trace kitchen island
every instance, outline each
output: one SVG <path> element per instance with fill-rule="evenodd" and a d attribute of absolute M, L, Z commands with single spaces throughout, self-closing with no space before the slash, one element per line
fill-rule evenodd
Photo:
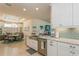
<path fill-rule="evenodd" d="M 52 56 L 79 56 L 79 40 L 74 39 L 62 38 L 57 38 L 49 36 L 38 36 L 36 42 L 38 43 L 33 43 L 32 46 L 35 45 L 36 45 L 37 49 L 36 50 L 43 55 Z M 34 41 L 35 41 L 35 40 L 34 39 Z"/>
<path fill-rule="evenodd" d="M 43 55 L 47 55 L 47 41 L 48 37 L 46 36 L 29 36 L 29 39 L 27 39 L 27 46 L 35 50 L 41 54 Z M 46 39 L 46 37 L 47 37 L 47 38 Z M 49 39 L 50 39 L 50 38 L 49 37 Z"/>

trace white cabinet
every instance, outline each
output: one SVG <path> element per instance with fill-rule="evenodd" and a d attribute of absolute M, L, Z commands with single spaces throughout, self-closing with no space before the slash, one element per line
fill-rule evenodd
<path fill-rule="evenodd" d="M 64 43 L 58 42 L 58 56 L 72 56 L 72 54 L 73 48 L 72 50 L 71 45 Z"/>
<path fill-rule="evenodd" d="M 73 50 L 72 54 L 73 52 L 73 56 L 79 56 L 79 50 Z"/>
<path fill-rule="evenodd" d="M 38 41 L 36 40 L 31 39 L 27 39 L 27 45 L 31 48 L 32 48 L 37 51 L 38 49 Z"/>
<path fill-rule="evenodd" d="M 72 4 L 66 3 L 65 5 L 64 3 L 60 4 L 56 3 L 58 4 L 54 3 L 56 4 L 52 4 L 51 11 L 51 24 L 54 26 L 71 26 L 72 24 Z"/>
<path fill-rule="evenodd" d="M 35 49 L 37 52 L 38 48 L 38 41 L 32 39 L 30 43 L 31 44 L 31 48 Z"/>
<path fill-rule="evenodd" d="M 79 46 L 71 44 L 58 42 L 58 56 L 79 56 Z"/>
<path fill-rule="evenodd" d="M 30 47 L 30 40 L 29 37 L 26 41 L 26 45 Z"/>
<path fill-rule="evenodd" d="M 72 4 L 68 4 L 70 3 L 64 4 L 65 3 L 60 4 L 56 3 L 58 4 L 54 3 L 56 4 L 52 4 L 51 11 L 51 25 L 56 26 L 73 26 L 71 25 L 75 26 L 79 25 L 79 4 L 74 3 Z"/>
<path fill-rule="evenodd" d="M 79 46 L 77 45 L 71 45 L 72 50 L 73 48 L 72 55 L 75 56 L 79 56 Z"/>
<path fill-rule="evenodd" d="M 73 24 L 75 25 L 79 25 L 79 4 L 78 3 L 74 3 L 73 6 Z"/>
<path fill-rule="evenodd" d="M 50 56 L 57 56 L 57 42 L 52 40 L 47 40 L 47 55 Z"/>
<path fill-rule="evenodd" d="M 79 45 L 71 44 L 58 41 L 52 40 L 47 40 L 47 55 L 50 56 L 79 56 Z"/>

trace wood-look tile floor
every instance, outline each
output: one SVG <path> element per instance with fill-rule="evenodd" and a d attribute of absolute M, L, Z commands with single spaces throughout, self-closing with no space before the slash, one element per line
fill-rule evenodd
<path fill-rule="evenodd" d="M 9 43 L 10 44 L 3 44 L 1 40 L 0 43 L 0 56 L 42 56 L 37 52 L 32 55 L 31 55 L 25 50 L 29 48 L 28 47 L 27 48 L 24 41 Z"/>

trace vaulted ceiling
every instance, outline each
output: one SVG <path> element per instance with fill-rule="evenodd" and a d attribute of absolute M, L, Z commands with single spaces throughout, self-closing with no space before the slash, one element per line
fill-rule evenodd
<path fill-rule="evenodd" d="M 3 3 L 1 4 L 0 2 L 0 14 L 5 13 L 3 14 L 7 14 L 14 15 L 20 17 L 25 17 L 23 18 L 30 19 L 35 18 L 44 20 L 49 21 L 50 21 L 50 19 L 51 9 L 50 4 L 46 3 L 17 3 L 7 4 Z M 23 11 L 24 7 L 26 10 L 27 11 Z M 37 10 L 36 12 L 36 8 L 40 8 Z"/>

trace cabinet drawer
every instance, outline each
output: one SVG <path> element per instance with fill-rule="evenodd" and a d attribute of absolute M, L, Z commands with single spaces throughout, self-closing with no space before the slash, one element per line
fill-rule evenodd
<path fill-rule="evenodd" d="M 71 45 L 71 47 L 74 51 L 75 50 L 79 51 L 79 46 L 77 45 Z"/>
<path fill-rule="evenodd" d="M 64 48 L 60 48 L 59 50 L 58 48 L 58 56 L 72 56 L 72 51 L 74 50 L 69 50 Z"/>
<path fill-rule="evenodd" d="M 52 40 L 48 40 L 47 43 L 49 46 L 55 46 L 53 47 L 57 46 L 57 42 Z"/>
<path fill-rule="evenodd" d="M 47 43 L 47 55 L 50 56 L 57 56 L 57 44 L 58 42 L 52 40 L 48 40 Z"/>
<path fill-rule="evenodd" d="M 79 56 L 79 50 L 74 50 L 71 52 L 73 56 Z"/>
<path fill-rule="evenodd" d="M 37 52 L 38 48 L 38 42 L 35 40 L 30 40 L 30 42 L 31 48 L 35 49 Z"/>
<path fill-rule="evenodd" d="M 47 55 L 50 56 L 57 56 L 57 47 L 50 46 L 48 45 L 47 51 Z"/>
<path fill-rule="evenodd" d="M 58 42 L 58 46 L 59 48 L 62 47 L 66 49 L 73 50 L 73 48 L 72 44 L 62 43 L 63 42 Z"/>
<path fill-rule="evenodd" d="M 30 39 L 27 39 L 27 43 L 26 43 L 29 47 L 30 43 Z"/>
<path fill-rule="evenodd" d="M 73 49 L 72 49 L 70 44 L 69 44 L 58 42 L 58 56 L 72 56 L 72 53 Z"/>

